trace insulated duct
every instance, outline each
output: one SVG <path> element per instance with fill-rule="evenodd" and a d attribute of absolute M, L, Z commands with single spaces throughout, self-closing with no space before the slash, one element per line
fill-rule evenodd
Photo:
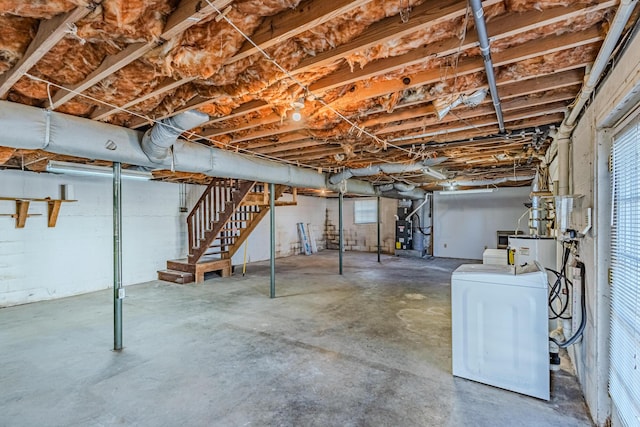
<path fill-rule="evenodd" d="M 155 163 L 161 163 L 169 154 L 169 149 L 175 142 L 180 135 L 187 130 L 194 128 L 203 123 L 209 120 L 209 115 L 195 110 L 190 110 L 185 112 L 160 121 L 161 122 L 148 130 L 144 135 L 141 142 L 142 149 L 149 159 Z"/>
<path fill-rule="evenodd" d="M 346 169 L 339 173 L 330 176 L 328 180 L 330 184 L 337 184 L 344 180 L 350 179 L 354 176 L 360 177 L 367 176 L 373 176 L 380 173 L 395 174 L 413 172 L 423 169 L 426 167 L 437 165 L 447 160 L 447 158 L 445 157 L 427 159 L 421 162 L 411 164 L 389 163 L 385 163 L 377 165 L 373 165 L 365 168 L 358 168 Z"/>
<path fill-rule="evenodd" d="M 480 180 L 469 180 L 451 181 L 459 186 L 482 186 L 495 185 L 507 182 L 518 182 L 531 180 L 535 178 L 535 175 L 531 175 L 527 176 L 523 176 L 505 177 L 492 179 Z"/>
<path fill-rule="evenodd" d="M 178 139 L 174 144 L 173 157 L 154 162 L 146 155 L 141 146 L 142 132 L 34 107 L 0 100 L 0 146 L 21 149 L 42 150 L 47 152 L 84 158 L 124 163 L 155 169 L 171 169 L 173 159 L 173 170 L 194 173 L 202 173 L 210 176 L 263 181 L 297 187 L 327 189 L 361 195 L 377 196 L 382 194 L 369 182 L 351 179 L 340 185 L 329 184 L 327 175 L 316 171 L 206 146 Z M 424 191 L 417 189 L 408 194 L 398 196 L 394 193 L 384 194 L 385 197 L 424 198 Z"/>
<path fill-rule="evenodd" d="M 491 57 L 489 39 L 486 28 L 486 24 L 481 0 L 470 0 L 469 2 L 472 8 L 474 18 L 481 52 L 484 60 L 485 69 L 491 95 L 496 114 L 498 121 L 500 133 L 505 131 L 504 121 L 501 107 L 501 103 L 498 94 L 496 80 Z"/>

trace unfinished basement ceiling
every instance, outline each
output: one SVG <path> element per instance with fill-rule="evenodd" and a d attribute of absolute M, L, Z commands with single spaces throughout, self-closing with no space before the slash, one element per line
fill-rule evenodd
<path fill-rule="evenodd" d="M 435 168 L 445 172 L 446 181 L 418 173 L 363 177 L 377 183 L 399 181 L 416 184 L 427 190 L 440 189 L 447 181 L 522 177 L 498 185 L 530 185 L 523 177 L 532 176 L 550 141 L 549 131 L 558 126 L 581 87 L 586 69 L 594 61 L 619 1 L 486 0 L 483 5 L 497 85 L 506 129 L 501 134 L 490 93 L 484 96 L 488 85 L 471 9 L 466 1 L 374 0 L 211 0 L 109 0 L 89 2 L 85 0 L 32 1 L 0 0 L 0 98 L 144 131 L 155 121 L 195 108 L 210 115 L 210 121 L 182 136 L 192 141 L 330 172 L 385 163 L 411 163 L 430 158 L 447 158 Z M 48 159 L 74 160 L 49 153 L 0 147 L 0 167 L 21 167 L 42 172 Z M 156 170 L 156 178 L 200 182 L 205 176 Z M 303 120 L 294 122 L 291 115 L 299 110 Z"/>

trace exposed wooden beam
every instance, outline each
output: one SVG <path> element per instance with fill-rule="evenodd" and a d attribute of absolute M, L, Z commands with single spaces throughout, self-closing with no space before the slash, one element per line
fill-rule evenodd
<path fill-rule="evenodd" d="M 309 132 L 302 132 L 298 130 L 284 135 L 277 135 L 272 139 L 263 139 L 258 141 L 254 141 L 237 144 L 241 148 L 253 151 L 255 149 L 263 147 L 268 147 L 272 146 L 276 144 L 283 144 L 291 142 L 300 141 L 306 139 L 310 137 Z"/>
<path fill-rule="evenodd" d="M 504 65 L 516 61 L 520 61 L 544 54 L 556 52 L 599 41 L 602 37 L 598 28 L 593 27 L 585 31 L 544 38 L 525 43 L 517 48 L 518 54 L 514 59 L 512 55 L 503 55 L 497 54 L 495 62 L 496 66 Z M 344 83 L 372 77 L 380 73 L 386 73 L 405 66 L 410 66 L 416 61 L 423 61 L 425 53 L 414 54 L 422 49 L 416 49 L 405 55 L 376 61 L 379 66 L 374 67 L 373 74 L 366 74 L 365 70 L 371 71 L 371 67 L 367 67 L 363 70 L 351 73 L 347 70 L 342 70 L 342 73 L 334 73 L 330 76 L 318 81 L 311 86 L 311 91 L 315 93 L 327 91 Z M 243 125 L 241 130 L 245 130 L 265 124 L 276 122 L 280 118 L 270 117 L 263 119 L 256 119 Z M 481 60 L 477 58 L 475 67 L 466 67 L 465 74 L 481 71 L 484 66 Z M 212 136 L 235 132 L 236 128 L 225 131 L 221 129 L 211 132 L 205 132 L 203 136 Z M 508 34 L 512 34 L 514 29 L 508 26 L 503 30 Z M 539 16 L 539 11 L 534 14 L 527 16 L 527 21 L 531 21 L 533 16 Z M 423 49 L 434 49 L 431 44 Z M 455 37 L 454 42 L 459 44 L 459 40 Z M 441 73 L 438 69 L 438 77 L 441 78 Z M 516 23 L 523 23 L 520 18 Z M 437 46 L 433 53 L 439 51 Z M 554 20 L 559 15 L 555 13 Z M 469 43 L 469 47 L 476 43 Z M 433 107 L 422 107 L 428 109 Z"/>
<path fill-rule="evenodd" d="M 67 88 L 61 89 L 53 96 L 52 103 L 48 104 L 48 107 L 54 109 L 65 103 L 75 97 L 77 93 L 81 93 L 103 79 L 137 59 L 153 48 L 147 43 L 134 43 L 129 45 L 117 54 L 106 57 L 97 69 L 92 72 L 82 81 Z"/>
<path fill-rule="evenodd" d="M 442 0 L 423 3 L 412 10 L 412 19 L 408 22 L 403 24 L 398 21 L 397 16 L 386 18 L 371 25 L 365 33 L 350 42 L 302 61 L 299 66 L 290 71 L 294 74 L 302 73 L 316 67 L 327 65 L 343 58 L 347 54 L 359 51 L 395 38 L 399 38 L 438 23 L 464 15 L 466 11 L 466 1 L 460 1 L 452 5 L 450 1 Z M 198 108 L 212 102 L 203 98 L 196 103 L 192 104 L 190 108 Z M 136 119 L 130 127 L 135 128 L 146 124 L 145 120 Z M 155 117 L 156 119 L 167 118 L 185 110 L 181 109 L 161 117 Z M 488 6 L 501 2 L 500 0 L 486 0 L 483 5 Z M 328 5 L 335 3 L 326 1 Z M 324 5 L 322 9 L 326 10 Z"/>
<path fill-rule="evenodd" d="M 456 130 L 452 127 L 448 132 L 424 138 L 425 147 L 428 148 L 444 149 L 449 148 L 447 142 L 454 141 L 459 141 L 481 136 L 498 133 L 499 129 L 494 124 L 496 120 L 490 118 L 484 122 L 479 120 L 472 124 L 476 127 L 469 127 L 463 130 Z M 510 124 L 509 128 L 513 130 L 518 130 L 526 128 L 540 126 L 552 123 L 560 123 L 564 117 L 562 113 L 550 114 L 545 114 L 544 110 L 540 110 L 540 115 L 534 116 L 530 112 L 526 112 L 519 114 L 513 114 L 505 117 L 505 121 Z M 305 161 L 343 153 L 342 148 L 333 144 L 327 144 L 327 147 L 309 148 L 289 151 L 280 153 L 274 156 L 287 160 L 296 160 Z M 392 142 L 397 146 L 403 146 L 412 145 L 417 143 L 416 139 L 408 141 L 402 141 Z M 386 152 L 390 154 L 396 150 L 391 146 Z M 473 142 L 464 141 L 459 144 L 472 144 Z"/>
<path fill-rule="evenodd" d="M 373 0 L 308 0 L 295 8 L 287 10 L 265 20 L 251 37 L 254 43 L 264 50 L 281 43 L 293 37 L 340 16 L 354 9 L 367 4 Z M 237 54 L 227 60 L 226 64 L 233 63 L 257 53 L 258 49 L 246 42 Z"/>
<path fill-rule="evenodd" d="M 258 138 L 281 134 L 303 129 L 305 124 L 294 122 L 279 127 L 274 129 L 268 129 L 256 131 L 240 137 L 234 138 L 229 142 L 232 144 Z"/>
<path fill-rule="evenodd" d="M 309 140 L 305 140 L 292 143 L 282 144 L 275 144 L 271 146 L 263 147 L 251 150 L 257 153 L 264 154 L 272 154 L 284 151 L 309 147 L 317 146 L 323 143 L 317 140 L 307 139 Z"/>
<path fill-rule="evenodd" d="M 337 71 L 315 83 L 311 88 L 313 92 L 322 92 L 357 80 L 387 73 L 423 61 L 425 57 L 444 56 L 457 52 L 461 44 L 457 37 L 414 50 L 404 55 L 381 60 L 367 65 L 363 70 L 352 72 L 346 63 Z M 616 5 L 616 1 L 607 1 L 585 8 L 575 6 L 554 8 L 548 10 L 527 12 L 516 16 L 500 17 L 491 22 L 491 36 L 493 40 L 507 37 L 561 21 Z M 385 37 L 393 38 L 401 35 L 390 30 L 388 25 L 382 25 L 381 22 L 392 23 L 392 17 L 374 24 L 362 35 L 346 45 L 341 46 L 303 61 L 299 66 L 291 70 L 293 74 L 307 71 L 312 67 L 326 65 L 342 58 L 347 54 L 361 50 L 386 40 Z M 412 11 L 413 19 L 407 24 L 413 29 L 406 34 L 437 22 L 441 19 L 451 19 L 464 13 L 464 6 L 462 2 L 458 5 L 449 5 L 448 9 L 438 4 L 420 5 Z M 160 118 L 171 116 L 192 108 L 198 108 L 212 101 L 203 98 Z M 467 49 L 477 44 L 475 33 L 468 34 L 462 48 Z M 133 128 L 147 124 L 144 120 L 136 119 Z M 377 39 L 368 34 L 377 33 Z M 430 21 L 420 20 L 428 16 Z M 492 4 L 492 2 L 485 2 L 485 6 Z M 393 25 L 398 25 L 397 18 Z M 273 26 L 269 31 L 276 31 Z M 256 127 L 261 124 L 255 121 Z"/>
<path fill-rule="evenodd" d="M 428 125 L 419 131 L 403 134 L 401 143 L 411 139 L 419 139 L 438 135 L 444 133 L 453 132 L 485 126 L 493 125 L 497 122 L 492 116 L 490 108 L 481 111 L 479 115 L 474 116 L 474 111 L 470 110 L 465 114 L 460 115 L 462 120 L 454 119 L 448 123 L 440 124 L 435 120 L 429 123 L 430 127 Z M 561 101 L 532 108 L 525 107 L 505 115 L 505 122 L 510 122 L 563 112 L 567 109 L 567 104 Z M 395 144 L 397 143 L 390 138 L 389 142 Z"/>
<path fill-rule="evenodd" d="M 21 59 L 9 70 L 0 77 L 0 99 L 5 99 L 12 86 L 26 73 L 67 34 L 70 26 L 90 13 L 103 0 L 96 0 L 87 7 L 78 7 L 67 13 L 60 15 L 48 20 L 42 20 L 39 25 L 36 35 L 29 45 Z"/>
<path fill-rule="evenodd" d="M 199 0 L 181 0 L 177 8 L 168 18 L 164 30 L 160 37 L 166 41 L 180 34 L 192 26 L 197 25 L 199 21 L 207 17 L 216 11 L 215 8 L 221 10 L 227 7 L 234 0 L 211 0 L 211 2 Z"/>
<path fill-rule="evenodd" d="M 76 84 L 67 89 L 60 89 L 53 98 L 50 108 L 56 108 L 73 98 L 77 93 L 82 92 L 99 82 L 106 77 L 134 61 L 157 46 L 158 42 L 153 41 L 146 43 L 134 43 L 129 45 L 117 54 L 109 56 L 103 60 L 100 66 L 86 77 L 83 81 Z M 211 5 L 204 3 L 200 0 L 188 0 L 180 2 L 178 7 L 168 18 L 163 32 L 159 38 L 167 40 L 197 23 L 215 10 Z M 224 8 L 234 0 L 214 0 L 213 4 L 219 9 Z"/>
<path fill-rule="evenodd" d="M 292 72 L 297 73 L 307 72 L 314 68 L 330 65 L 346 56 L 389 41 L 402 38 L 424 29 L 465 15 L 467 8 L 467 1 L 461 1 L 453 2 L 445 0 L 438 0 L 424 2 L 412 9 L 411 18 L 408 22 L 404 23 L 399 20 L 397 16 L 386 18 L 373 24 L 362 34 L 349 42 L 327 51 L 319 53 L 315 56 L 304 59 Z M 485 7 L 500 3 L 500 1 L 490 0 L 482 3 Z"/>
<path fill-rule="evenodd" d="M 237 132 L 249 129 L 256 127 L 255 123 L 258 122 L 262 125 L 271 124 L 276 123 L 282 120 L 282 117 L 278 114 L 273 113 L 265 117 L 255 120 L 250 121 L 237 126 L 226 128 L 219 128 L 206 130 L 200 134 L 204 137 L 211 137 L 231 133 Z"/>
<path fill-rule="evenodd" d="M 442 81 L 442 71 L 437 68 L 422 71 L 412 75 L 394 79 L 377 81 L 367 85 L 357 86 L 353 91 L 330 104 L 331 108 L 339 110 L 351 104 L 360 102 L 366 99 L 378 97 Z M 585 45 L 594 44 L 593 35 L 591 31 L 569 34 L 566 38 L 559 36 L 536 40 L 524 43 L 516 48 L 493 54 L 494 67 L 502 66 L 532 58 L 537 49 L 538 56 L 543 56 L 539 52 L 547 54 L 551 50 L 558 52 Z M 459 76 L 466 75 L 485 70 L 482 58 L 476 57 L 459 61 L 455 73 Z M 564 70 L 586 65 L 582 63 L 578 64 L 572 63 L 570 58 Z M 569 46 L 562 45 L 570 40 L 575 42 Z M 595 42 L 596 44 L 600 39 L 599 35 Z M 585 35 L 584 39 L 579 35 Z"/>
<path fill-rule="evenodd" d="M 309 89 L 314 93 L 323 92 L 364 79 L 368 79 L 422 63 L 428 59 L 448 56 L 477 46 L 477 37 L 474 33 L 467 35 L 463 43 L 456 37 L 420 47 L 412 50 L 405 54 L 378 60 L 368 64 L 365 67 L 351 71 L 349 64 L 344 64 L 336 71 L 312 84 Z M 494 30 L 491 36 L 492 41 L 510 37 L 517 34 L 522 34 L 531 29 L 533 24 L 538 28 L 556 23 L 567 18 L 565 6 L 549 10 L 544 14 L 535 10 L 521 15 L 504 17 L 492 21 L 491 26 Z M 548 37 L 537 40 L 533 43 L 526 43 L 522 45 L 527 47 L 532 57 L 597 41 L 603 38 L 598 28 L 594 27 L 586 31 Z M 585 13 L 585 9 L 578 9 L 572 13 Z M 604 6 L 600 4 L 590 9 L 600 9 Z"/>
<path fill-rule="evenodd" d="M 497 134 L 499 130 L 496 126 L 489 125 L 487 126 L 475 126 L 480 127 L 484 129 L 477 129 L 473 128 L 465 130 L 455 131 L 440 134 L 422 138 L 418 138 L 405 141 L 399 141 L 393 142 L 394 145 L 401 146 L 407 146 L 424 142 L 426 147 L 430 147 L 431 143 L 436 144 L 446 142 L 450 142 L 459 141 L 482 136 Z M 546 114 L 536 117 L 524 119 L 520 118 L 513 122 L 511 117 L 504 120 L 509 123 L 509 130 L 512 131 L 551 124 L 560 124 L 565 115 L 561 113 L 549 115 Z"/>
<path fill-rule="evenodd" d="M 380 125 L 414 119 L 427 116 L 434 115 L 436 111 L 432 104 L 430 103 L 422 107 L 404 110 L 392 113 L 379 115 L 371 118 L 360 124 L 361 127 L 370 128 Z M 558 92 L 536 97 L 531 97 L 527 96 L 515 98 L 503 97 L 503 108 L 509 109 L 513 104 L 534 105 L 539 105 L 543 102 L 550 102 L 567 99 L 573 99 L 578 91 L 578 87 L 574 91 Z M 576 77 L 575 84 L 579 83 L 582 81 L 579 73 L 575 73 Z M 522 83 L 517 82 L 510 85 L 528 85 L 527 80 Z M 557 90 L 557 82 L 552 82 L 552 87 Z M 541 88 L 540 92 L 546 92 L 546 89 Z M 503 87 L 510 86 L 505 84 Z M 514 93 L 518 93 L 516 89 Z M 490 101 L 485 100 L 485 103 Z"/>
<path fill-rule="evenodd" d="M 441 125 L 445 123 L 458 121 L 462 119 L 467 119 L 484 115 L 489 115 L 493 113 L 494 107 L 490 102 L 486 102 L 474 108 L 455 109 L 441 120 L 434 115 L 417 120 L 407 120 L 392 126 L 388 126 L 375 131 L 374 133 L 378 135 L 435 125 Z M 522 97 L 510 100 L 502 103 L 502 110 L 504 113 L 525 108 L 530 109 L 534 107 L 545 106 L 552 108 L 557 107 L 559 102 L 566 106 L 566 103 L 562 102 L 575 98 L 574 94 L 559 92 L 545 96 L 532 98 L 526 97 Z"/>
<path fill-rule="evenodd" d="M 248 114 L 265 109 L 270 105 L 261 100 L 252 100 L 241 105 L 236 108 L 229 114 L 225 116 L 219 117 L 214 118 L 202 124 L 203 127 L 212 124 L 227 120 L 233 119 Z"/>
<path fill-rule="evenodd" d="M 557 89 L 578 84 L 583 81 L 584 72 L 580 69 L 571 69 L 566 71 L 562 71 L 556 74 L 540 76 L 530 76 L 525 80 L 512 81 L 508 80 L 502 80 L 498 82 L 502 99 L 507 100 L 511 98 Z M 243 139 L 246 141 L 253 139 L 268 137 L 269 135 L 263 132 L 244 135 Z M 255 142 L 256 145 L 250 144 L 246 148 L 251 150 L 260 146 L 272 145 L 274 142 L 267 141 Z M 298 133 L 298 139 L 288 137 L 287 141 L 291 142 L 305 139 L 309 137 L 308 133 Z M 407 119 L 405 112 L 400 113 L 393 113 L 395 118 L 388 122 Z M 424 112 L 428 115 L 433 106 L 429 105 L 418 111 Z M 368 128 L 374 125 L 373 121 L 367 121 L 362 125 Z M 285 137 L 279 136 L 280 142 Z M 578 64 L 581 67 L 585 64 Z"/>
<path fill-rule="evenodd" d="M 534 57 L 533 55 L 542 51 L 546 54 L 571 49 L 584 44 L 590 44 L 601 40 L 601 35 L 595 27 L 582 32 L 572 33 L 559 36 L 553 36 L 524 43 L 516 49 L 494 55 L 496 66 L 505 65 Z M 441 80 L 441 70 L 436 69 L 422 72 L 408 77 L 412 82 L 407 86 L 403 81 L 398 81 L 391 91 L 389 82 L 377 82 L 367 87 L 362 88 L 362 93 L 356 97 L 346 96 L 331 104 L 335 109 L 352 102 L 358 102 L 371 97 L 380 96 L 397 91 L 403 86 L 407 88 L 436 82 Z M 462 61 L 458 68 L 458 76 L 482 71 L 484 67 L 483 61 L 479 58 Z M 243 131 L 264 124 L 260 118 L 250 122 L 243 126 Z M 501 79 L 497 84 L 502 85 L 510 82 Z M 216 135 L 227 133 L 221 130 L 216 130 Z M 557 83 L 563 83 L 562 79 L 558 79 Z M 581 67 L 586 64 L 577 64 Z M 255 133 L 260 136 L 264 133 Z"/>
<path fill-rule="evenodd" d="M 139 103 L 176 88 L 195 79 L 192 78 L 187 78 L 176 80 L 169 78 L 167 78 L 162 82 L 153 90 L 119 107 L 122 109 L 127 109 Z M 120 110 L 110 107 L 100 107 L 91 115 L 91 119 L 96 120 L 102 120 L 119 111 Z M 143 121 L 143 125 L 148 122 Z"/>

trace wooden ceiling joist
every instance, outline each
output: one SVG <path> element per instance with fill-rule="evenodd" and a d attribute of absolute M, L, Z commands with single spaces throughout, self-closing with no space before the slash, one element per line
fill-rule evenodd
<path fill-rule="evenodd" d="M 312 29 L 352 10 L 371 2 L 373 0 L 334 0 L 330 1 L 324 0 L 308 0 L 295 9 L 291 9 L 266 19 L 251 37 L 252 41 L 264 50 L 283 42 L 304 32 Z M 246 41 L 239 52 L 225 62 L 228 64 L 236 62 L 259 52 L 257 48 Z"/>
<path fill-rule="evenodd" d="M 0 99 L 5 99 L 12 86 L 26 73 L 67 34 L 71 25 L 83 18 L 102 2 L 99 0 L 90 3 L 91 7 L 77 7 L 71 11 L 40 23 L 36 35 L 29 45 L 21 59 L 9 70 L 0 77 Z"/>
<path fill-rule="evenodd" d="M 333 73 L 317 81 L 309 87 L 312 93 L 323 92 L 364 79 L 368 79 L 400 70 L 404 68 L 420 64 L 429 59 L 450 56 L 477 46 L 477 36 L 473 32 L 461 43 L 457 36 L 443 41 L 425 45 L 402 55 L 378 60 L 363 67 L 352 71 L 347 63 L 343 65 Z M 546 37 L 532 42 L 523 44 L 522 48 L 528 49 L 528 54 L 532 57 L 595 42 L 603 38 L 598 28 L 594 27 L 586 31 Z M 491 40 L 500 40 L 518 34 L 523 34 L 537 18 L 541 18 L 541 12 L 533 11 L 525 14 L 516 19 L 511 18 L 502 22 L 492 22 L 491 28 L 500 28 L 491 36 Z M 547 19 L 536 24 L 542 26 L 550 25 L 565 17 L 561 12 L 566 11 L 565 7 L 553 9 L 555 13 L 546 15 Z M 494 61 L 494 66 L 500 66 L 499 54 L 493 54 L 498 56 Z M 528 59 L 525 53 L 520 51 L 522 61 Z"/>
<path fill-rule="evenodd" d="M 91 73 L 82 81 L 66 89 L 60 89 L 53 98 L 50 108 L 54 109 L 75 97 L 77 93 L 81 93 L 115 72 L 136 60 L 157 46 L 161 41 L 154 41 L 146 43 L 135 43 L 131 44 L 117 54 L 106 57 L 98 68 Z M 161 40 L 168 40 L 194 25 L 202 19 L 215 11 L 212 6 L 199 0 L 189 0 L 181 2 L 176 10 L 169 16 L 164 30 L 160 37 Z M 212 3 L 219 9 L 223 9 L 234 0 L 213 0 Z"/>

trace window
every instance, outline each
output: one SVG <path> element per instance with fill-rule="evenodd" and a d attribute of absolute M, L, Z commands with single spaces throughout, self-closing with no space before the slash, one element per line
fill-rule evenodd
<path fill-rule="evenodd" d="M 614 140 L 612 162 L 612 180 L 613 198 L 611 253 L 612 261 L 610 358 L 609 389 L 612 400 L 623 423 L 629 426 L 640 425 L 640 196 L 640 120 L 636 120 L 635 124 L 624 129 Z"/>
<path fill-rule="evenodd" d="M 378 219 L 377 204 L 377 200 L 360 200 L 355 202 L 354 220 L 355 224 L 377 223 Z"/>

